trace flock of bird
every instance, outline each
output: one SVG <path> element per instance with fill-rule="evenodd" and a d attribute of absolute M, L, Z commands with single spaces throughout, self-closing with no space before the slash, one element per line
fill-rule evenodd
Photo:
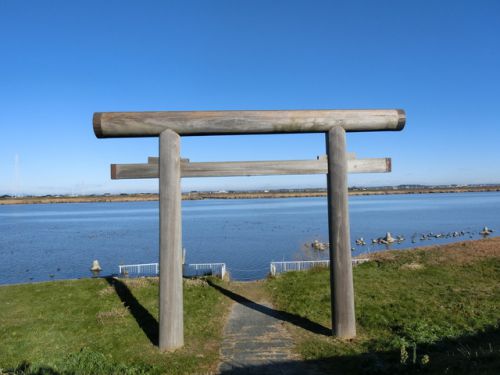
<path fill-rule="evenodd" d="M 412 235 L 411 240 L 412 243 L 416 243 L 418 238 L 420 241 L 444 238 L 454 238 L 468 235 L 470 239 L 473 238 L 474 232 L 468 231 L 453 231 L 455 232 L 439 233 L 433 233 L 433 232 L 418 234 L 416 233 Z M 388 231 L 384 237 L 374 238 L 371 241 L 372 244 L 379 244 L 386 245 L 394 243 L 400 244 L 406 240 L 404 236 L 400 235 L 393 237 Z M 311 248 L 315 250 L 322 251 L 328 249 L 330 245 L 329 243 L 318 241 L 320 240 L 314 240 L 310 245 Z M 478 233 L 485 237 L 494 232 L 494 231 L 486 226 Z M 361 246 L 368 245 L 362 236 L 355 240 L 356 245 Z"/>

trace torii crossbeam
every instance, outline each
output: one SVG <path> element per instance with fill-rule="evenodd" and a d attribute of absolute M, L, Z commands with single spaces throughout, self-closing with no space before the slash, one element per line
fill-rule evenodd
<path fill-rule="evenodd" d="M 93 122 L 95 135 L 99 138 L 132 137 L 150 137 L 159 136 L 159 160 L 151 157 L 148 164 L 112 165 L 112 178 L 160 178 L 160 284 L 159 313 L 159 350 L 170 350 L 183 346 L 183 311 L 181 229 L 181 198 L 180 177 L 232 176 L 240 175 L 301 174 L 327 173 L 328 199 L 328 219 L 330 243 L 330 278 L 332 298 L 332 327 L 335 335 L 342 338 L 351 338 L 356 335 L 348 207 L 347 172 L 388 172 L 391 168 L 390 159 L 351 159 L 346 152 L 345 132 L 384 131 L 397 131 L 403 129 L 406 121 L 404 110 L 303 110 L 297 111 L 200 111 L 135 112 L 95 113 Z M 180 136 L 210 135 L 293 133 L 321 133 L 326 133 L 327 158 L 317 160 L 252 162 L 194 163 L 180 159 Z"/>
<path fill-rule="evenodd" d="M 221 162 L 190 162 L 189 159 L 181 159 L 180 164 L 182 178 L 194 177 L 221 177 L 244 176 L 287 175 L 324 174 L 328 173 L 328 166 L 327 157 L 313 160 L 295 160 L 251 161 L 237 162 L 233 161 Z M 136 179 L 159 178 L 159 172 L 158 157 L 148 157 L 148 163 L 126 164 L 111 164 L 111 179 Z M 348 159 L 348 173 L 385 173 L 391 171 L 391 158 L 373 158 L 371 159 Z"/>

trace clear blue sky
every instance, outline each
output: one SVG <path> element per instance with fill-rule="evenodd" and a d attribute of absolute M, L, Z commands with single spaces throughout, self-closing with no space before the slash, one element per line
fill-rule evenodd
<path fill-rule="evenodd" d="M 500 175 L 500 2 L 495 0 L 461 1 L 177 1 L 0 1 L 0 194 L 16 192 L 36 194 L 153 191 L 157 188 L 156 180 L 110 181 L 109 164 L 142 162 L 157 152 L 157 139 L 95 139 L 92 128 L 92 114 L 96 111 L 265 109 L 404 108 L 407 113 L 407 127 L 401 132 L 348 134 L 348 148 L 360 157 L 393 157 L 392 174 L 350 175 L 350 185 L 474 183 L 499 183 Z M 182 155 L 194 161 L 289 159 L 312 158 L 325 152 L 323 135 L 238 136 L 182 138 Z M 217 179 L 184 179 L 183 190 L 325 186 L 324 175 Z"/>

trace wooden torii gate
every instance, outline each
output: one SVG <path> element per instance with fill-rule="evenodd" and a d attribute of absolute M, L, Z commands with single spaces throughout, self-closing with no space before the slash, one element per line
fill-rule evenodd
<path fill-rule="evenodd" d="M 330 274 L 333 334 L 341 338 L 351 338 L 356 335 L 348 205 L 347 172 L 388 172 L 391 168 L 390 159 L 351 159 L 346 151 L 346 132 L 383 131 L 398 131 L 404 128 L 406 120 L 404 110 L 301 110 L 297 111 L 175 111 L 153 112 L 117 112 L 95 113 L 93 120 L 94 133 L 99 138 L 142 137 L 159 137 L 159 158 L 149 158 L 148 164 L 112 164 L 111 169 L 112 178 L 159 178 L 160 206 L 160 245 L 159 350 L 172 350 L 183 346 L 183 289 L 182 284 L 181 177 L 238 176 L 282 174 L 304 174 L 327 173 L 328 205 L 328 219 L 330 243 Z M 316 160 L 195 163 L 180 158 L 180 136 L 248 134 L 281 134 L 286 133 L 325 133 L 327 157 Z"/>

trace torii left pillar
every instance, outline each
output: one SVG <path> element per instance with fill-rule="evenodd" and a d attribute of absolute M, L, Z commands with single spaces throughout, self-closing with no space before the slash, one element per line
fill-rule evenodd
<path fill-rule="evenodd" d="M 328 159 L 328 174 L 327 178 L 328 196 L 328 213 L 330 248 L 330 277 L 332 313 L 332 325 L 334 335 L 340 338 L 349 339 L 356 336 L 356 330 L 351 252 L 348 204 L 348 198 L 346 136 L 345 131 L 342 127 L 334 126 L 326 133 L 326 144 Z"/>
<path fill-rule="evenodd" d="M 181 195 L 180 142 L 180 135 L 173 131 L 168 129 L 161 132 L 159 139 L 159 179 L 160 245 L 159 264 L 160 268 L 159 287 L 159 350 L 168 351 L 182 347 L 184 343 L 182 267 Z"/>

